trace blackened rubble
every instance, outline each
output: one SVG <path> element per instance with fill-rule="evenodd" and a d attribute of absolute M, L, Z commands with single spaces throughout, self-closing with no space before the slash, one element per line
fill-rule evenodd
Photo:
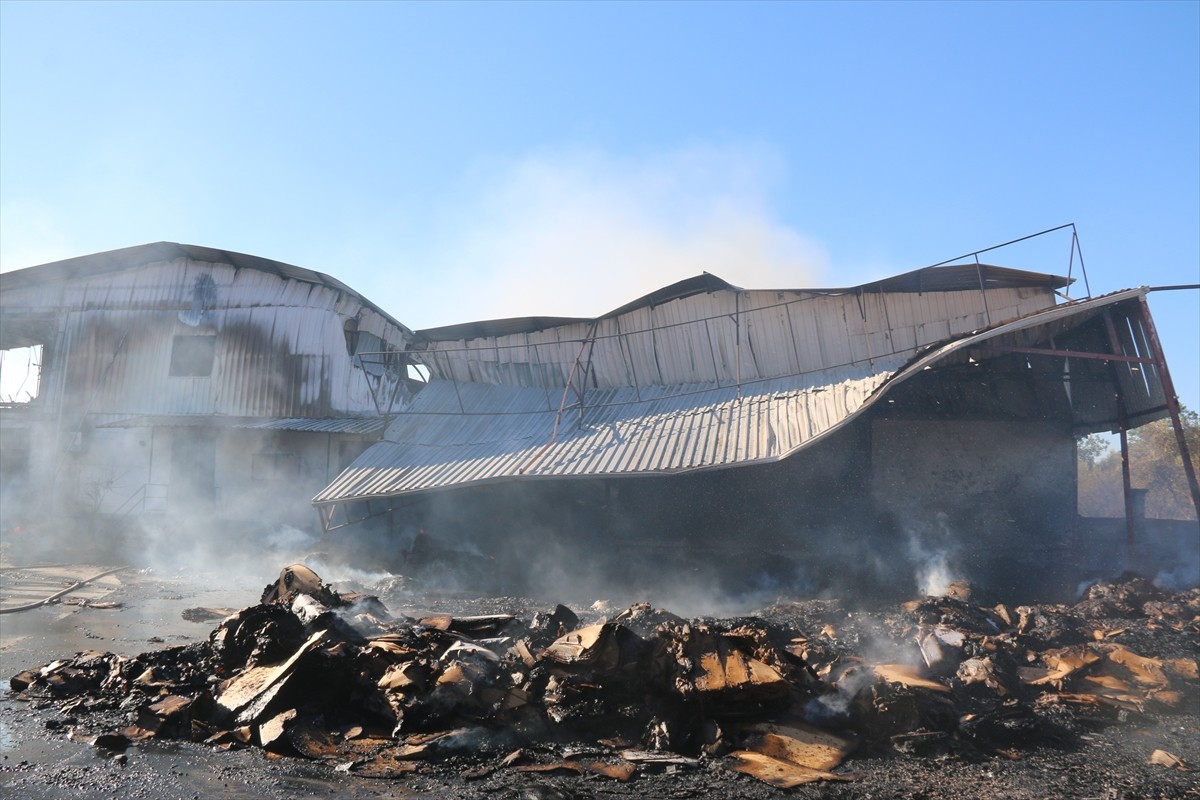
<path fill-rule="evenodd" d="M 629 781 L 641 773 L 706 770 L 738 771 L 785 789 L 816 781 L 851 781 L 859 758 L 1019 759 L 1037 750 L 1086 748 L 1086 733 L 1106 726 L 1138 724 L 1196 713 L 1199 701 L 1200 589 L 1168 593 L 1133 575 L 1092 587 L 1076 605 L 1009 606 L 975 602 L 966 588 L 877 611 L 849 611 L 833 600 L 780 603 L 751 618 L 687 620 L 641 603 L 611 616 L 581 615 L 563 606 L 528 616 L 519 613 L 439 614 L 418 619 L 392 615 L 377 598 L 335 591 L 304 565 L 291 565 L 264 591 L 262 601 L 223 619 L 205 642 L 133 656 L 88 651 L 12 677 L 9 686 L 19 699 L 52 704 L 75 721 L 71 737 L 118 753 L 141 739 L 184 739 L 223 748 L 259 747 L 270 753 L 310 758 L 363 777 L 400 778 L 410 773 L 449 771 L 467 781 L 492 775 L 560 772 Z M 1155 763 L 1189 769 L 1176 754 L 1164 753 Z"/>

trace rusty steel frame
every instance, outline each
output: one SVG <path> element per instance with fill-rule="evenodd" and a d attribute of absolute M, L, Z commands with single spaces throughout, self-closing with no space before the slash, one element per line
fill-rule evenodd
<path fill-rule="evenodd" d="M 1089 359 L 1095 360 L 1150 364 L 1158 366 L 1158 362 L 1154 358 L 1119 354 L 1109 354 L 1070 350 L 1047 348 L 1029 348 L 985 345 L 974 349 L 993 352 L 1039 355 Z"/>
<path fill-rule="evenodd" d="M 1131 479 L 1128 438 L 1128 414 L 1116 364 L 1148 364 L 1155 368 L 1164 393 L 1165 407 L 1170 419 L 1196 513 L 1200 518 L 1200 485 L 1186 440 L 1182 424 L 1178 400 L 1161 345 L 1145 296 L 1140 296 L 1136 315 L 1144 330 L 1149 351 L 1149 356 L 1126 355 L 1117 333 L 1111 310 L 1106 308 L 1103 314 L 1110 352 L 1106 354 L 1054 348 L 1038 348 L 985 345 L 975 349 L 987 352 L 1050 356 L 1099 360 L 1108 363 L 1117 406 L 1122 468 L 1122 478 L 1128 547 L 1133 548 L 1136 538 Z"/>
<path fill-rule="evenodd" d="M 337 503 L 333 504 L 316 506 L 316 507 L 324 532 L 330 532 L 363 520 L 354 520 L 345 515 L 347 521 L 335 524 L 334 519 L 335 515 L 342 504 Z"/>
<path fill-rule="evenodd" d="M 382 516 L 394 510 L 391 505 L 380 511 L 372 511 L 371 500 L 384 498 L 368 498 L 354 502 L 362 503 L 368 513 L 360 516 L 352 516 L 350 512 L 350 502 L 338 502 L 315 505 L 323 530 L 327 533 Z M 344 521 L 336 521 L 339 510 Z"/>

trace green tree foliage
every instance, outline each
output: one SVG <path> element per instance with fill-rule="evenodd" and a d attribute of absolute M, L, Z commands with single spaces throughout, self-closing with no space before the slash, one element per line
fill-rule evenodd
<path fill-rule="evenodd" d="M 1146 515 L 1152 518 L 1175 519 L 1197 519 L 1171 420 L 1166 417 L 1128 432 L 1132 488 L 1146 488 Z M 1124 515 L 1120 452 L 1114 438 L 1096 434 L 1082 438 L 1078 445 L 1078 506 L 1080 515 L 1090 517 L 1120 517 Z M 1200 462 L 1200 413 L 1182 408 L 1181 417 L 1185 439 L 1194 469 Z"/>

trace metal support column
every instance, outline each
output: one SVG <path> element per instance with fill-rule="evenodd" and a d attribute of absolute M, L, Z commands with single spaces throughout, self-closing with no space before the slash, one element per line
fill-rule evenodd
<path fill-rule="evenodd" d="M 740 298 L 741 292 L 739 289 L 735 294 L 735 337 L 736 385 L 737 396 L 740 401 L 742 396 L 741 389 L 741 343 L 742 337 L 740 311 Z"/>
<path fill-rule="evenodd" d="M 1121 451 L 1124 508 L 1126 524 L 1128 556 L 1133 559 L 1136 535 L 1130 471 L 1128 441 L 1128 416 L 1116 361 L 1109 361 L 1110 376 L 1114 386 L 1119 422 L 1119 436 Z M 1123 356 L 1122 349 L 1109 308 L 1105 308 L 1103 316 L 1108 334 L 1110 352 L 1115 356 Z"/>

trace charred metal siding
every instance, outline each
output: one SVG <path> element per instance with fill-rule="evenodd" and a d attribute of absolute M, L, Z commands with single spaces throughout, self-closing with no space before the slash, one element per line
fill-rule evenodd
<path fill-rule="evenodd" d="M 344 321 L 354 318 L 359 332 L 372 333 L 401 351 L 405 345 L 404 329 L 343 290 L 249 269 L 181 258 L 128 270 L 77 277 L 68 282 L 5 287 L 2 310 L 56 309 L 60 317 L 58 338 L 48 365 L 45 402 L 96 414 L 203 414 L 231 416 L 327 418 L 377 413 L 367 375 L 353 363 L 346 344 Z M 214 362 L 209 376 L 170 375 L 175 336 L 215 336 Z"/>
<path fill-rule="evenodd" d="M 102 514 L 123 525 L 127 515 L 141 516 L 150 526 L 166 518 L 173 534 L 185 523 L 195 523 L 198 535 L 213 517 L 247 526 L 316 523 L 307 500 L 354 459 L 386 427 L 375 400 L 401 386 L 410 331 L 353 290 L 321 273 L 236 253 L 162 242 L 20 270 L 0 276 L 0 336 L 5 346 L 43 345 L 43 363 L 39 396 L 22 409 L 6 409 L 6 426 L 16 410 L 32 441 L 28 469 L 31 483 L 57 491 L 64 515 Z M 385 363 L 363 365 L 356 357 L 365 345 L 391 352 Z"/>

